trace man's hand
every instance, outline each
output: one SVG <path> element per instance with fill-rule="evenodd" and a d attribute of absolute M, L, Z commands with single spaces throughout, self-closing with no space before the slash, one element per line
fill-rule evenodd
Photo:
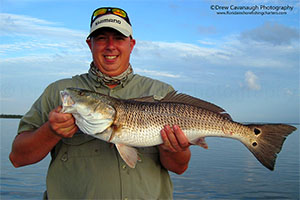
<path fill-rule="evenodd" d="M 187 138 L 178 125 L 173 125 L 172 129 L 169 125 L 166 125 L 161 131 L 161 135 L 163 142 L 163 144 L 159 145 L 160 159 L 161 162 L 164 167 L 169 170 L 178 174 L 182 174 L 188 167 L 188 165 L 191 155 L 190 149 L 189 148 L 190 144 Z"/>
<path fill-rule="evenodd" d="M 69 113 L 61 113 L 62 106 L 58 106 L 56 109 L 52 110 L 49 114 L 49 118 L 48 123 L 49 121 L 49 127 L 52 132 L 57 135 L 61 137 L 68 138 L 72 137 L 77 131 L 78 129 L 78 127 L 76 126 L 74 117 Z"/>
<path fill-rule="evenodd" d="M 179 129 L 178 125 L 173 125 L 172 129 L 169 125 L 166 125 L 161 131 L 161 135 L 163 142 L 163 144 L 159 146 L 166 151 L 173 152 L 179 152 L 186 151 L 189 147 L 190 146 L 189 142 L 187 138 L 180 128 Z"/>
<path fill-rule="evenodd" d="M 47 122 L 37 129 L 32 131 L 24 131 L 17 135 L 13 143 L 12 150 L 9 157 L 13 165 L 17 167 L 35 163 L 43 159 L 54 147 L 63 137 L 71 137 L 75 134 L 78 129 L 75 124 L 75 120 L 71 114 L 61 113 L 60 112 L 63 107 L 59 106 L 53 110 L 49 113 L 49 117 Z"/>

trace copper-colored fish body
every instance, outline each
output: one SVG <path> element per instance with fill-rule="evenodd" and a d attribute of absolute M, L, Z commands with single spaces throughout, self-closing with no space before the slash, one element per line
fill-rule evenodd
<path fill-rule="evenodd" d="M 284 124 L 256 124 L 244 125 L 233 121 L 230 116 L 225 110 L 213 104 L 184 94 L 179 94 L 172 92 L 162 99 L 158 101 L 150 97 L 146 97 L 139 99 L 124 100 L 111 97 L 82 89 L 68 88 L 63 93 L 68 93 L 74 104 L 72 111 L 75 116 L 81 113 L 74 110 L 77 101 L 86 102 L 86 106 L 94 113 L 90 113 L 91 116 L 99 114 L 93 121 L 99 121 L 94 125 L 101 124 L 101 129 L 106 129 L 100 133 L 84 132 L 100 139 L 114 143 L 119 151 L 123 159 L 133 168 L 138 157 L 136 155 L 128 156 L 128 154 L 135 154 L 131 147 L 146 147 L 158 145 L 162 143 L 160 132 L 164 125 L 179 125 L 188 138 L 190 143 L 199 145 L 205 148 L 207 146 L 202 138 L 209 137 L 225 137 L 235 139 L 241 141 L 265 167 L 273 171 L 277 153 L 279 153 L 286 136 L 297 129 L 292 126 Z M 101 104 L 101 109 L 92 109 L 100 106 L 96 104 Z M 82 130 L 87 130 L 86 128 L 78 126 Z M 82 120 L 82 116 L 75 119 Z M 87 103 L 93 100 L 93 104 Z M 89 128 L 93 131 L 97 128 Z M 90 123 L 88 126 L 93 127 Z"/>

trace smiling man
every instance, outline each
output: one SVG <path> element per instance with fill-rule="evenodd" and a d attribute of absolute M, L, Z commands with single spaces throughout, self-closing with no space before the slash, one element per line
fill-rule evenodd
<path fill-rule="evenodd" d="M 39 162 L 50 152 L 52 157 L 47 176 L 47 190 L 43 198 L 56 199 L 172 199 L 172 184 L 167 170 L 180 174 L 187 169 L 190 158 L 189 142 L 179 127 L 175 125 L 162 127 L 161 134 L 164 143 L 158 147 L 138 148 L 142 161 L 133 169 L 128 167 L 120 157 L 115 147 L 108 143 L 82 133 L 75 124 L 75 120 L 71 114 L 61 113 L 61 101 L 58 93 L 68 87 L 77 87 L 87 89 L 118 98 L 127 99 L 154 95 L 158 97 L 163 97 L 174 89 L 165 83 L 135 74 L 129 62 L 131 53 L 135 45 L 130 21 L 127 14 L 124 10 L 117 8 L 104 7 L 95 10 L 92 16 L 90 33 L 87 39 L 87 43 L 92 53 L 93 59 L 88 73 L 77 75 L 71 78 L 59 80 L 49 85 L 21 120 L 19 125 L 18 134 L 14 140 L 10 159 L 15 167 L 23 166 Z"/>

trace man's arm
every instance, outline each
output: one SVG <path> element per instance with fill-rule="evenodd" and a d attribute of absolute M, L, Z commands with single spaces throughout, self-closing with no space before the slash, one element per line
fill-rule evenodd
<path fill-rule="evenodd" d="M 39 128 L 34 131 L 23 132 L 16 136 L 12 146 L 12 150 L 9 157 L 12 163 L 15 167 L 19 167 L 31 164 L 38 162 L 44 158 L 63 137 L 72 137 L 76 132 L 78 128 L 75 124 L 75 121 L 71 114 L 60 113 L 61 105 L 49 113 L 49 120 Z"/>
<path fill-rule="evenodd" d="M 178 174 L 182 174 L 188 167 L 188 164 L 190 160 L 191 154 L 190 150 L 189 148 L 190 144 L 184 133 L 182 131 L 176 124 L 172 128 L 168 125 L 166 125 L 161 131 L 161 136 L 164 143 L 159 146 L 160 158 L 160 160 L 163 166 L 167 169 L 173 172 Z"/>

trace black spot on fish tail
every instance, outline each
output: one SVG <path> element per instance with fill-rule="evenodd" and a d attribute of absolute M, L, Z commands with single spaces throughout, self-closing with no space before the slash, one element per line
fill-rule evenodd
<path fill-rule="evenodd" d="M 283 124 L 265 124 L 261 125 L 257 124 L 249 124 L 251 125 L 247 125 L 254 133 L 257 136 L 256 141 L 254 141 L 250 144 L 245 144 L 248 148 L 261 163 L 267 168 L 271 170 L 274 170 L 275 163 L 277 156 L 277 155 L 281 150 L 283 144 L 287 136 L 297 129 L 296 128 L 292 126 Z"/>
<path fill-rule="evenodd" d="M 254 131 L 255 135 L 259 135 L 261 132 L 261 130 L 256 128 L 254 128 Z"/>
<path fill-rule="evenodd" d="M 252 145 L 253 147 L 257 146 L 257 142 L 253 142 Z"/>

